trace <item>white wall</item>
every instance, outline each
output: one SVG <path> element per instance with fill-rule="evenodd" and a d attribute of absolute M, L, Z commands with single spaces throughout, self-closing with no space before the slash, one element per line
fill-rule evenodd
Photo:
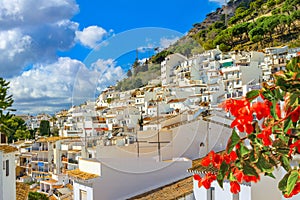
<path fill-rule="evenodd" d="M 184 178 L 188 176 L 187 169 L 191 167 L 191 161 L 161 162 L 157 162 L 152 159 L 125 159 L 119 158 L 117 159 L 101 159 L 102 169 L 102 176 L 93 184 L 94 190 L 94 199 L 112 199 L 116 200 L 129 198 L 176 181 L 180 179 Z"/>
<path fill-rule="evenodd" d="M 16 188 L 15 161 L 15 152 L 2 154 L 4 153 L 0 151 L 0 167 L 1 165 L 0 172 L 0 200 L 15 200 L 16 198 Z M 6 162 L 6 160 L 9 160 L 9 176 L 6 176 L 6 167 L 4 171 L 3 166 L 3 161 Z"/>
<path fill-rule="evenodd" d="M 228 181 L 223 183 L 223 189 L 218 185 L 217 181 L 214 181 L 211 185 L 211 187 L 214 187 L 215 200 L 231 200 L 233 199 L 233 195 L 230 191 L 230 185 Z M 208 198 L 207 191 L 203 186 L 199 188 L 198 185 L 198 181 L 193 180 L 193 189 L 196 200 L 209 200 Z M 241 186 L 241 190 L 239 194 L 239 199 L 242 200 L 251 200 L 251 187 L 247 185 L 242 184 Z M 252 199 L 255 200 L 264 200 L 262 199 Z"/>
<path fill-rule="evenodd" d="M 87 200 L 94 200 L 93 188 L 91 187 L 80 184 L 78 182 L 74 181 L 73 188 L 73 190 L 74 200 L 81 200 L 80 197 L 80 190 L 83 190 L 87 192 Z M 98 199 L 100 198 L 96 198 L 94 199 Z"/>
<path fill-rule="evenodd" d="M 80 171 L 81 171 L 94 174 L 101 176 L 101 163 L 98 162 L 85 159 L 81 159 L 83 158 L 79 159 L 79 167 Z"/>

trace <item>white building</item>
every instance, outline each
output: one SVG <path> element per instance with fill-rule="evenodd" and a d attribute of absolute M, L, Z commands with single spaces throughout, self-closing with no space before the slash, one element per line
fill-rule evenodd
<path fill-rule="evenodd" d="M 126 199 L 165 185 L 181 179 L 187 177 L 189 173 L 185 173 L 184 167 L 191 166 L 191 161 L 185 158 L 167 161 L 168 162 L 158 162 L 150 158 L 145 158 L 141 159 L 135 158 L 106 158 L 108 159 L 94 160 L 87 160 L 81 159 L 79 162 L 79 169 L 67 172 L 73 181 L 74 200 L 82 200 L 112 199 L 116 200 L 121 199 Z"/>
<path fill-rule="evenodd" d="M 165 86 L 169 84 L 174 82 L 174 79 L 176 75 L 174 74 L 174 70 L 176 67 L 180 65 L 180 63 L 188 59 L 184 56 L 180 54 L 176 53 L 177 54 L 172 54 L 166 57 L 164 61 L 161 64 L 161 74 L 162 86 Z"/>
<path fill-rule="evenodd" d="M 0 175 L 0 200 L 15 200 L 16 198 L 16 177 L 15 172 L 16 168 L 15 163 L 15 156 L 17 149 L 14 147 L 7 145 L 0 145 L 0 164 L 1 168 Z"/>

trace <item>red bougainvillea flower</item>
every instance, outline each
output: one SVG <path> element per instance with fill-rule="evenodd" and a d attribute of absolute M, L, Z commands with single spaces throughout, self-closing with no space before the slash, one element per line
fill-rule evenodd
<path fill-rule="evenodd" d="M 279 119 L 280 117 L 281 119 L 281 109 L 279 104 L 276 104 L 276 113 Z"/>
<path fill-rule="evenodd" d="M 199 174 L 194 174 L 193 178 L 194 176 L 194 180 L 201 181 L 202 178 L 201 177 Z"/>
<path fill-rule="evenodd" d="M 261 119 L 267 117 L 270 115 L 270 109 L 269 105 L 264 102 L 265 103 L 261 102 L 257 102 L 252 105 L 252 109 L 251 110 L 256 113 L 256 116 L 259 121 Z"/>
<path fill-rule="evenodd" d="M 253 117 L 252 115 L 243 115 L 238 117 L 234 120 L 233 121 L 231 124 L 231 128 L 235 127 L 236 126 L 240 132 L 247 132 L 248 134 L 252 133 L 254 129 L 252 125 Z"/>
<path fill-rule="evenodd" d="M 247 182 L 255 182 L 255 183 L 259 181 L 260 179 L 259 175 L 257 178 L 256 176 L 252 176 L 244 175 L 243 178 L 244 181 Z"/>
<path fill-rule="evenodd" d="M 208 155 L 201 160 L 201 165 L 204 166 L 209 166 L 213 161 L 215 154 L 214 150 L 213 152 L 212 150 Z"/>
<path fill-rule="evenodd" d="M 231 182 L 230 183 L 230 187 L 231 185 L 230 191 L 234 194 L 236 194 L 240 192 L 240 186 L 238 182 L 237 181 L 233 181 Z"/>
<path fill-rule="evenodd" d="M 238 158 L 236 152 L 235 151 L 231 151 L 230 154 L 226 154 L 226 152 L 223 156 L 223 160 L 228 164 L 233 161 L 234 161 Z"/>
<path fill-rule="evenodd" d="M 194 180 L 198 181 L 198 187 L 200 188 L 202 185 L 202 179 L 200 175 L 198 174 L 194 174 L 193 178 L 194 176 Z"/>
<path fill-rule="evenodd" d="M 297 141 L 290 145 L 290 154 L 292 152 L 295 147 L 296 147 L 298 154 L 300 151 L 300 140 L 297 140 Z"/>
<path fill-rule="evenodd" d="M 202 177 L 202 185 L 207 189 L 209 189 L 211 185 L 211 184 L 215 179 L 216 181 L 216 175 L 210 172 L 208 172 L 204 177 L 203 179 Z"/>
<path fill-rule="evenodd" d="M 221 105 L 224 110 L 228 112 L 228 111 L 231 112 L 232 115 L 236 117 L 240 115 L 249 114 L 251 112 L 250 107 L 250 103 L 249 101 L 245 99 L 239 100 L 232 99 L 228 99 Z"/>
<path fill-rule="evenodd" d="M 300 114 L 300 104 L 291 114 L 291 118 L 292 122 L 297 122 L 299 120 Z"/>
<path fill-rule="evenodd" d="M 271 128 L 267 128 L 263 129 L 261 133 L 257 135 L 257 137 L 262 139 L 263 144 L 266 146 L 268 146 L 272 144 L 272 140 L 270 138 L 270 134 L 271 136 L 272 132 Z"/>
<path fill-rule="evenodd" d="M 235 179 L 239 182 L 242 182 L 244 174 L 243 173 L 243 172 L 238 169 L 235 169 L 234 174 L 233 175 L 237 178 Z"/>
<path fill-rule="evenodd" d="M 217 154 L 213 151 L 211 151 L 207 156 L 202 159 L 201 164 L 203 166 L 209 166 L 211 163 L 214 167 L 219 168 L 223 160 L 223 157 L 221 155 Z"/>

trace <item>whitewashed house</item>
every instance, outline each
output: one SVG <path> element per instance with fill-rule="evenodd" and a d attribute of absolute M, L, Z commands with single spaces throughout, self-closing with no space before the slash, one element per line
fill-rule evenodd
<path fill-rule="evenodd" d="M 16 172 L 15 155 L 17 151 L 17 148 L 7 145 L 0 145 L 0 164 L 1 168 L 0 175 L 0 199 L 3 200 L 16 200 Z"/>
<path fill-rule="evenodd" d="M 188 59 L 184 56 L 178 53 L 174 54 L 172 54 L 166 57 L 164 61 L 162 62 L 161 63 L 161 78 L 162 86 L 165 86 L 174 82 L 174 79 L 176 75 L 174 74 L 174 70 L 178 65 L 179 67 L 180 63 Z"/>

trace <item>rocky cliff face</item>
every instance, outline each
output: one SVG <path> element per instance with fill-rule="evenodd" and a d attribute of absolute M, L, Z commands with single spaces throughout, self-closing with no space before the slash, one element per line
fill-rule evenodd
<path fill-rule="evenodd" d="M 250 0 L 232 0 L 228 2 L 227 5 L 223 5 L 222 7 L 217 9 L 217 10 L 206 15 L 206 17 L 203 22 L 193 24 L 193 28 L 189 31 L 189 35 L 191 35 L 196 33 L 199 31 L 207 28 L 212 24 L 217 21 L 220 21 L 221 19 L 225 19 L 226 16 L 228 19 L 233 16 L 236 9 L 241 3 L 250 4 L 248 3 L 252 1 Z"/>

